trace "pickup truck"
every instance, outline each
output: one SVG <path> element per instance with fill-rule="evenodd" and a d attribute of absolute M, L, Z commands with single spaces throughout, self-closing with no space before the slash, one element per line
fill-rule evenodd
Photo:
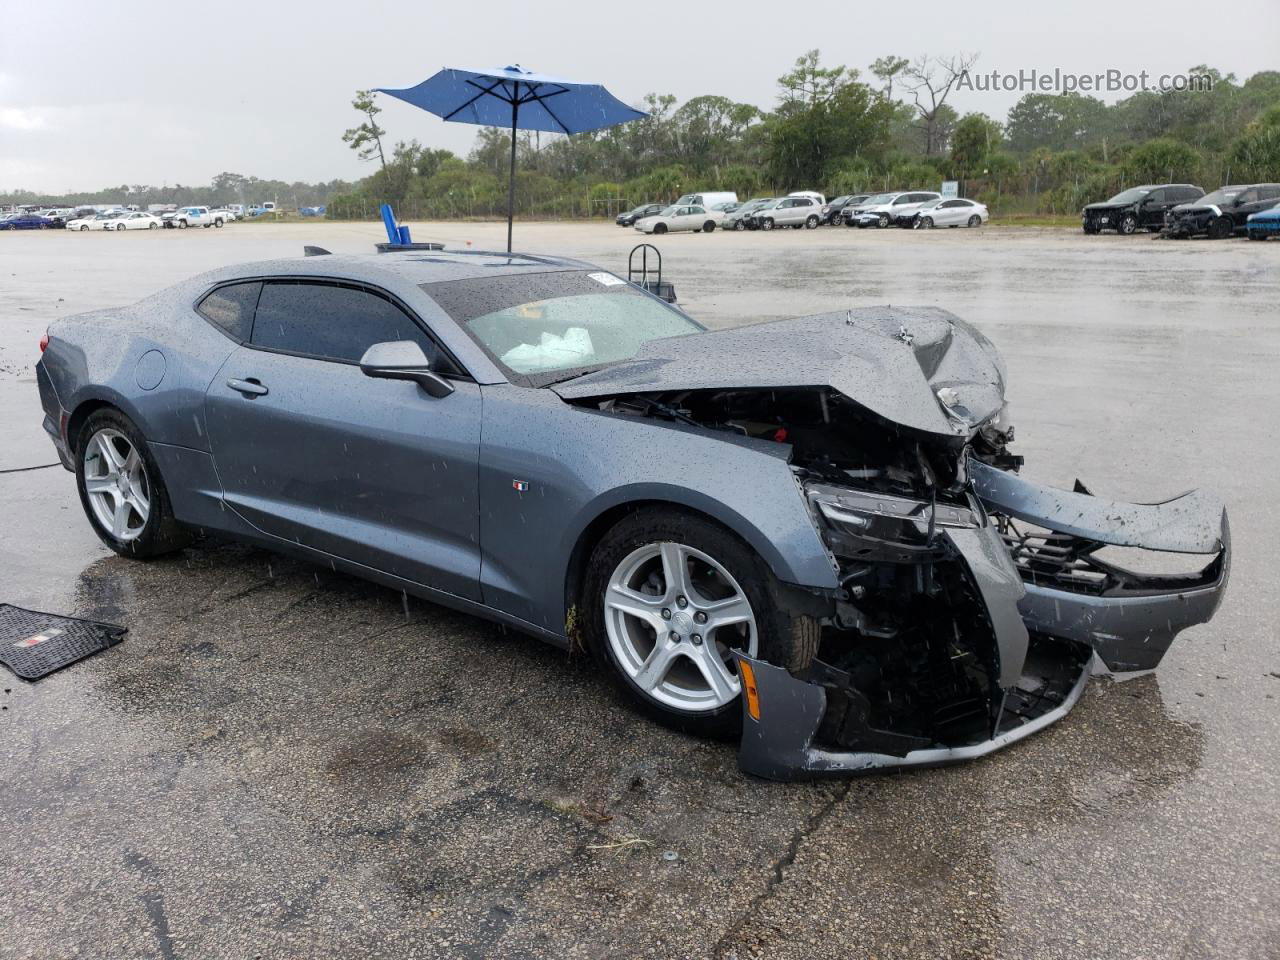
<path fill-rule="evenodd" d="M 172 214 L 165 214 L 162 220 L 164 227 L 182 229 L 196 226 L 221 228 L 228 218 L 224 211 L 212 211 L 206 206 L 189 206 L 180 208 Z"/>

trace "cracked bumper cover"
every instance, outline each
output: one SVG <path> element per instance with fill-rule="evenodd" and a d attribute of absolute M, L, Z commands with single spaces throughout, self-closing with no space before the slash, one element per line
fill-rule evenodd
<path fill-rule="evenodd" d="M 790 780 L 905 767 L 942 765 L 982 757 L 1040 731 L 1067 714 L 1083 694 L 1095 651 L 1112 671 L 1154 669 L 1180 630 L 1210 620 L 1221 601 L 1230 571 L 1230 536 L 1226 513 L 1220 502 L 1195 492 L 1161 504 L 1125 504 L 1047 487 L 972 460 L 974 489 L 986 508 L 1043 526 L 1056 534 L 1089 543 L 1216 555 L 1198 575 L 1133 576 L 1122 588 L 1095 595 L 1044 583 L 1014 562 L 1009 547 L 993 526 L 939 531 L 967 567 L 991 617 L 999 654 L 999 684 L 1007 703 L 1019 702 L 1025 709 L 999 711 L 990 736 L 980 742 L 932 746 L 899 755 L 831 750 L 814 743 L 828 703 L 819 673 L 835 673 L 819 660 L 802 678 L 769 663 L 738 655 L 749 663 L 755 681 L 759 718 L 753 718 L 745 703 L 739 763 L 743 771 L 770 779 Z"/>

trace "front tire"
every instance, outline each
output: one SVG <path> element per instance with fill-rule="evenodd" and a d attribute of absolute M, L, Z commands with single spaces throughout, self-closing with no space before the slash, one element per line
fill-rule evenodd
<path fill-rule="evenodd" d="M 660 223 L 653 227 L 652 234 L 659 235 L 667 233 L 667 225 Z"/>
<path fill-rule="evenodd" d="M 1120 221 L 1118 227 L 1118 232 L 1122 235 L 1131 235 L 1136 232 L 1138 225 L 1138 220 L 1133 214 L 1126 214 Z"/>
<path fill-rule="evenodd" d="M 702 232 L 707 233 L 712 233 L 715 228 L 715 222 L 709 220 L 704 223 L 702 230 Z"/>
<path fill-rule="evenodd" d="M 773 218 L 764 218 L 761 222 L 761 229 L 768 231 L 773 229 L 775 224 Z"/>
<path fill-rule="evenodd" d="M 91 414 L 79 432 L 75 449 L 77 487 L 83 507 L 92 527 L 104 544 L 120 555 L 135 558 L 147 558 L 178 550 L 190 542 L 190 536 L 175 520 L 163 480 L 141 434 L 131 421 L 117 410 L 106 408 Z"/>
<path fill-rule="evenodd" d="M 741 732 L 740 684 L 733 649 L 795 670 L 807 666 L 816 655 L 819 627 L 815 619 L 786 615 L 777 601 L 777 582 L 766 564 L 737 536 L 707 519 L 679 508 L 649 507 L 629 515 L 606 533 L 591 555 L 582 601 L 588 644 L 600 663 L 607 665 L 622 690 L 641 710 L 671 728 L 704 736 L 731 738 Z"/>

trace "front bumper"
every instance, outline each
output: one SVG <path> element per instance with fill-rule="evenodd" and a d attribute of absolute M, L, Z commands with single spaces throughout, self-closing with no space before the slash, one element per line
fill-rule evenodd
<path fill-rule="evenodd" d="M 932 541 L 960 562 L 983 607 L 993 646 L 988 726 L 938 742 L 868 724 L 870 701 L 852 676 L 819 659 L 799 673 L 739 655 L 740 675 L 753 679 L 743 703 L 745 721 L 738 762 L 745 772 L 773 779 L 790 780 L 901 767 L 942 765 L 983 756 L 1023 739 L 1064 717 L 1080 698 L 1096 656 L 1111 670 L 1123 672 L 1156 668 L 1179 631 L 1211 619 L 1223 598 L 1230 570 L 1230 529 L 1222 503 L 1195 492 L 1162 504 L 1122 504 L 1096 498 L 1083 490 L 1057 491 L 971 459 L 968 464 L 974 492 L 989 515 L 970 528 L 939 513 L 930 525 Z M 1213 556 L 1197 574 L 1139 575 L 1092 557 L 1104 545 Z M 876 534 L 907 517 L 887 499 L 882 511 L 868 512 L 864 493 L 848 501 L 876 521 L 868 526 L 864 553 L 894 560 Z M 1041 533 L 1022 532 L 1013 522 L 1045 528 Z M 835 541 L 838 556 L 851 548 Z"/>

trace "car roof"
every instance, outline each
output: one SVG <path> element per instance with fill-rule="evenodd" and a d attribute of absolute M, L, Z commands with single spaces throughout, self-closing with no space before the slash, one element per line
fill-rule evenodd
<path fill-rule="evenodd" d="M 373 279 L 379 275 L 392 275 L 397 279 L 415 284 L 442 282 L 526 273 L 541 273 L 598 268 L 591 264 L 568 258 L 518 253 L 478 251 L 444 251 L 425 250 L 351 255 L 328 254 L 321 256 L 289 258 L 241 264 L 215 271 L 207 276 L 216 282 L 244 276 L 349 274 L 357 276 L 365 275 Z"/>

